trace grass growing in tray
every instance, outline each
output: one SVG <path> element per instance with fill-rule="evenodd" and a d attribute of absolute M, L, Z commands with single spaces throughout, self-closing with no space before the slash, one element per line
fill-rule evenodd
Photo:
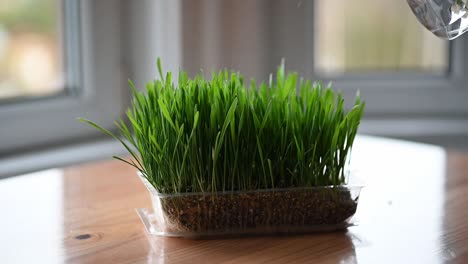
<path fill-rule="evenodd" d="M 343 98 L 328 87 L 324 88 L 321 84 L 301 79 L 294 73 L 285 74 L 284 64 L 278 68 L 276 78 L 259 84 L 254 81 L 246 82 L 241 74 L 224 70 L 212 76 L 209 80 L 199 75 L 190 80 L 185 72 L 181 72 L 175 85 L 170 71 L 164 76 L 158 59 L 160 79 L 147 84 L 145 93 L 138 93 L 133 84 L 129 82 L 134 94 L 132 105 L 127 112 L 130 126 L 123 121 L 115 122 L 120 133 L 116 135 L 87 120 L 81 120 L 119 140 L 132 156 L 132 160 L 128 161 L 115 157 L 137 168 L 160 193 L 202 192 L 338 185 L 345 184 L 345 167 L 365 105 L 357 95 L 352 109 L 345 111 Z"/>

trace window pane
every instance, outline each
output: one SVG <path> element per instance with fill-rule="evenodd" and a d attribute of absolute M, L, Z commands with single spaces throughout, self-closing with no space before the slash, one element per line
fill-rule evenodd
<path fill-rule="evenodd" d="M 60 29 L 60 0 L 0 0 L 0 100 L 7 98 L 30 96 L 45 96 L 57 93 L 63 90 L 63 78 Z"/>
<path fill-rule="evenodd" d="M 420 25 L 412 13 L 405 0 L 391 1 L 359 0 L 350 1 L 336 0 L 317 0 L 315 8 L 315 61 L 314 68 L 316 72 L 336 75 L 344 72 L 367 71 L 427 71 L 439 73 L 445 73 L 448 68 L 448 42 L 439 39 Z"/>

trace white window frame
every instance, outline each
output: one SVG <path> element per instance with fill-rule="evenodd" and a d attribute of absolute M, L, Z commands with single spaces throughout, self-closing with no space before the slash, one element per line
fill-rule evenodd
<path fill-rule="evenodd" d="M 4 104 L 0 104 L 0 177 L 6 174 L 1 171 L 10 171 L 4 161 L 9 160 L 14 156 L 19 156 L 31 153 L 39 153 L 43 150 L 75 143 L 99 138 L 102 134 L 84 124 L 77 121 L 77 117 L 86 117 L 107 128 L 113 128 L 113 121 L 121 117 L 129 102 L 129 93 L 126 81 L 127 76 L 123 60 L 122 49 L 121 11 L 122 5 L 121 1 L 103 0 L 96 1 L 88 0 L 63 0 L 63 8 L 65 16 L 64 39 L 64 48 L 66 56 L 65 67 L 67 77 L 66 92 L 56 96 L 34 100 L 27 100 Z M 23 166 L 31 169 L 50 166 L 50 162 L 42 160 L 40 164 L 23 164 Z"/>

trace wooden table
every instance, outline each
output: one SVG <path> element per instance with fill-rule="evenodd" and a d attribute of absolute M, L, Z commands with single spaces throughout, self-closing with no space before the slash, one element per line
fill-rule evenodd
<path fill-rule="evenodd" d="M 405 263 L 468 263 L 468 155 L 444 150 L 434 146 L 369 137 L 359 137 L 354 148 L 352 164 L 366 180 L 366 187 L 363 189 L 357 215 L 360 220 L 359 226 L 349 228 L 347 232 L 341 232 L 283 237 L 262 237 L 196 241 L 180 239 L 147 236 L 134 209 L 141 207 L 150 207 L 150 198 L 132 168 L 116 161 L 107 161 L 39 172 L 0 181 L 0 263 L 195 263 Z"/>

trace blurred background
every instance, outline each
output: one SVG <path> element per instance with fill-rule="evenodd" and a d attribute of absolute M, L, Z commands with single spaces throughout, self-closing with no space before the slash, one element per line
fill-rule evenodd
<path fill-rule="evenodd" d="M 61 25 L 62 15 L 60 11 L 60 1 L 50 0 L 39 0 L 35 1 L 21 0 L 1 0 L 0 5 L 0 96 L 2 100 L 19 97 L 30 96 L 45 96 L 57 93 L 64 89 L 64 84 L 61 80 L 63 75 L 62 54 Z"/>
<path fill-rule="evenodd" d="M 351 102 L 358 89 L 368 105 L 361 131 L 365 134 L 385 136 L 438 144 L 463 151 L 468 150 L 468 57 L 466 36 L 451 42 L 438 39 L 420 25 L 407 5 L 406 0 L 390 1 L 359 0 L 351 1 L 333 0 L 295 1 L 267 0 L 102 0 L 98 1 L 74 0 L 0 0 L 0 178 L 40 169 L 109 157 L 123 150 L 118 145 L 77 121 L 76 117 L 86 117 L 111 129 L 113 121 L 121 116 L 131 100 L 126 81 L 130 77 L 142 90 L 146 82 L 156 78 L 156 58 L 161 56 L 165 70 L 177 71 L 180 67 L 193 75 L 200 73 L 208 75 L 214 70 L 226 68 L 242 72 L 248 78 L 266 81 L 284 57 L 288 71 L 297 71 L 305 78 L 330 82 Z"/>

